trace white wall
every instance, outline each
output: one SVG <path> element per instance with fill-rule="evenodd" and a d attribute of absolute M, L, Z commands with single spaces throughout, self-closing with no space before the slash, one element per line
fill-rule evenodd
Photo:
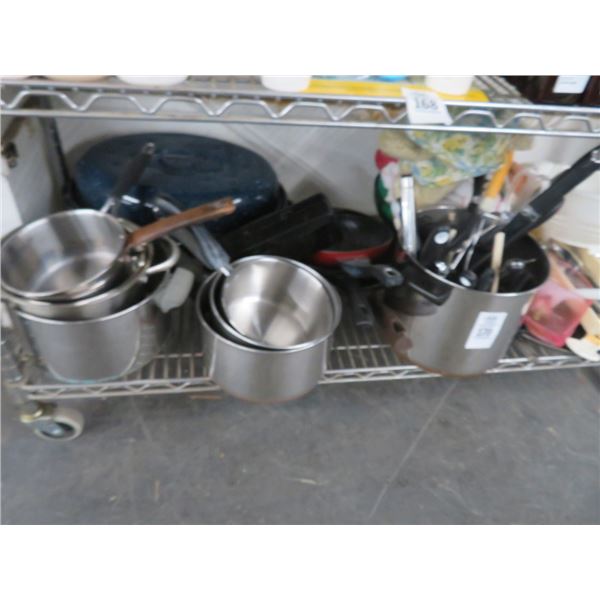
<path fill-rule="evenodd" d="M 48 158 L 48 150 L 44 144 L 40 124 L 36 119 L 23 119 L 13 140 L 16 146 L 18 154 L 17 163 L 14 168 L 9 167 L 5 159 L 2 159 L 1 206 L 2 210 L 1 231 L 3 236 L 22 223 L 31 221 L 41 217 L 60 207 L 56 183 L 54 182 Z"/>
<path fill-rule="evenodd" d="M 373 159 L 379 135 L 377 130 L 297 127 L 277 125 L 266 126 L 212 123 L 189 123 L 78 119 L 60 119 L 58 123 L 69 162 L 73 165 L 87 147 L 99 140 L 118 135 L 154 131 L 168 131 L 210 136 L 232 142 L 256 151 L 270 162 L 293 202 L 299 200 L 317 191 L 325 192 L 335 205 L 374 214 L 373 185 L 376 170 Z M 22 220 L 30 221 L 57 208 L 57 191 L 51 180 L 37 122 L 29 118 L 17 141 L 21 158 L 16 169 L 10 170 L 8 180 Z M 598 141 L 566 138 L 550 138 L 537 136 L 532 150 L 517 153 L 516 159 L 525 163 L 546 160 L 571 164 L 582 154 L 596 145 Z M 6 224 L 12 223 L 9 209 L 3 208 L 3 234 Z M 8 193 L 4 193 L 2 203 L 8 207 Z"/>

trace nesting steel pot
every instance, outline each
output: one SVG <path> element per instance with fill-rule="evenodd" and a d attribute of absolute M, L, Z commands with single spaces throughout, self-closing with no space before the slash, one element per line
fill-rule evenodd
<path fill-rule="evenodd" d="M 332 319 L 326 332 L 318 338 L 294 348 L 277 350 L 252 346 L 231 338 L 223 328 L 211 307 L 210 295 L 213 287 L 222 275 L 214 273 L 202 285 L 196 299 L 196 310 L 201 328 L 204 359 L 208 374 L 223 390 L 235 397 L 251 402 L 264 403 L 287 402 L 301 397 L 309 392 L 317 385 L 325 370 L 333 332 L 339 323 L 341 316 L 341 303 L 337 292 L 325 280 L 324 285 L 331 303 Z"/>
<path fill-rule="evenodd" d="M 148 245 L 147 250 L 150 257 L 157 255 L 160 259 L 147 266 L 145 257 L 140 266 L 124 276 L 123 281 L 119 282 L 113 287 L 89 297 L 69 301 L 55 302 L 25 298 L 11 293 L 3 288 L 2 293 L 3 299 L 20 311 L 29 315 L 44 318 L 71 321 L 102 318 L 118 312 L 143 298 L 148 282 L 148 278 L 158 273 L 162 273 L 169 270 L 178 262 L 180 255 L 179 247 L 169 238 L 164 238 Z"/>
<path fill-rule="evenodd" d="M 46 368 L 55 378 L 63 381 L 80 383 L 110 380 L 124 376 L 142 367 L 156 356 L 168 333 L 170 313 L 164 313 L 157 304 L 157 297 L 169 282 L 171 274 L 167 272 L 152 277 L 145 295 L 141 300 L 121 311 L 101 318 L 75 321 L 40 318 L 21 311 L 16 311 L 33 349 Z"/>

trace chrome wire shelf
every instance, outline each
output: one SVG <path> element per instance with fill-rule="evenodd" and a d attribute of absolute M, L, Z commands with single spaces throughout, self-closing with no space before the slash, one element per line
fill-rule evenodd
<path fill-rule="evenodd" d="M 114 78 L 92 83 L 66 83 L 43 79 L 3 80 L 0 86 L 0 112 L 5 115 L 47 117 L 164 120 L 336 127 L 436 130 L 459 132 L 475 132 L 593 138 L 600 137 L 600 109 L 549 105 L 534 105 L 523 99 L 514 88 L 502 79 L 494 76 L 479 76 L 476 85 L 490 97 L 490 102 L 445 101 L 454 122 L 450 125 L 414 125 L 409 122 L 404 98 L 275 92 L 264 88 L 257 77 L 193 77 L 182 84 L 169 88 L 155 88 L 126 84 Z"/>
<path fill-rule="evenodd" d="M 33 356 L 21 354 L 15 362 L 5 356 L 3 362 L 5 380 L 13 379 L 15 386 L 30 400 L 50 400 L 143 395 L 219 392 L 219 387 L 206 376 L 197 332 L 188 324 L 196 322 L 192 304 L 188 303 L 174 314 L 170 343 L 166 344 L 165 351 L 144 368 L 120 380 L 94 384 L 67 384 L 56 381 L 38 364 Z M 399 380 L 434 377 L 438 376 L 399 360 L 388 345 L 382 342 L 376 330 L 370 327 L 357 328 L 346 314 L 336 332 L 327 368 L 321 384 Z M 520 335 L 515 341 L 506 356 L 490 373 L 529 371 L 549 369 L 590 367 L 598 365 L 584 360 L 567 351 L 545 347 Z"/>

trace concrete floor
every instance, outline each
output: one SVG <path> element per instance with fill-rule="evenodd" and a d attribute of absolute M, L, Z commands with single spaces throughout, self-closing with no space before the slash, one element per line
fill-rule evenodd
<path fill-rule="evenodd" d="M 600 523 L 600 369 L 587 369 L 488 376 L 467 381 L 432 380 L 323 386 L 300 402 L 284 406 L 253 406 L 229 399 L 209 401 L 179 396 L 82 401 L 89 427 L 79 440 L 64 444 L 40 441 L 16 421 L 14 407 L 3 401 L 2 430 L 2 523 L 128 524 L 299 523 L 395 523 L 399 524 L 524 523 Z"/>

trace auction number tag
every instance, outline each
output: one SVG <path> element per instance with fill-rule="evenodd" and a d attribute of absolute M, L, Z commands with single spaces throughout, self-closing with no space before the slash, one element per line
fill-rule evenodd
<path fill-rule="evenodd" d="M 558 76 L 553 89 L 553 93 L 572 94 L 579 94 L 583 92 L 591 76 Z"/>
<path fill-rule="evenodd" d="M 465 349 L 487 349 L 492 346 L 501 330 L 507 316 L 507 312 L 480 312 L 472 328 L 465 345 Z"/>
<path fill-rule="evenodd" d="M 441 124 L 448 125 L 452 124 L 452 120 L 445 104 L 439 96 L 433 92 L 412 90 L 413 89 L 403 88 L 403 92 L 407 106 L 408 118 L 411 124 Z"/>

